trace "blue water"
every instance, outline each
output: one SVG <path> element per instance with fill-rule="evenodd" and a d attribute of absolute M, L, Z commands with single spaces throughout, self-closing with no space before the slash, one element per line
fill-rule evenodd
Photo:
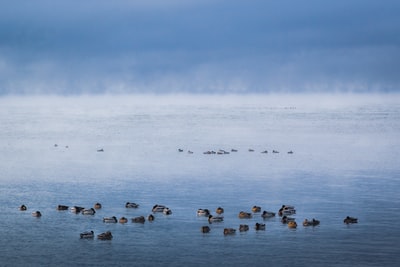
<path fill-rule="evenodd" d="M 4 97 L 0 99 L 0 202 L 1 266 L 85 265 L 192 266 L 210 265 L 249 266 L 398 266 L 400 262 L 400 231 L 396 224 L 400 219 L 400 158 L 400 97 L 396 95 L 278 96 L 139 96 L 53 97 Z M 298 229 L 290 229 L 281 223 L 279 217 L 263 220 L 257 212 L 251 219 L 238 219 L 239 210 L 250 212 L 254 204 L 276 213 L 283 203 L 296 206 Z M 102 218 L 108 216 L 133 218 L 140 215 L 147 216 L 154 204 L 164 204 L 172 209 L 173 215 L 155 214 L 155 221 L 143 224 L 104 224 Z M 91 207 L 99 201 L 103 206 L 93 217 L 56 210 L 58 204 Z M 206 218 L 195 215 L 198 208 L 209 208 L 213 214 L 219 205 L 225 209 L 224 222 L 208 224 Z M 79 233 L 92 229 L 96 235 L 109 230 L 114 235 L 111 241 L 79 239 Z M 222 235 L 225 227 L 239 228 L 239 224 L 249 224 L 250 231 L 229 236 Z M 239 152 L 224 155 L 204 155 L 203 151 L 234 148 Z M 304 227 L 300 224 L 305 218 L 321 220 L 321 225 L 314 227 Z M 342 221 L 347 215 L 358 217 L 359 224 L 345 225 Z M 255 222 L 266 223 L 266 231 L 254 231 Z M 126 209 L 124 205 L 128 201 L 140 204 L 139 209 Z M 199 231 L 202 225 L 209 225 L 212 231 L 206 235 Z M 30 213 L 38 209 L 44 215 L 36 219 Z M 29 210 L 22 212 L 17 209 L 23 203 Z M 268 154 L 259 153 L 268 149 Z M 279 154 L 271 153 L 274 148 Z"/>

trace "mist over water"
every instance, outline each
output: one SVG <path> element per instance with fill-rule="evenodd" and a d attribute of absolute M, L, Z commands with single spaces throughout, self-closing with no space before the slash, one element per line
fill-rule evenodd
<path fill-rule="evenodd" d="M 391 225 L 399 218 L 399 201 L 397 196 L 400 180 L 399 170 L 400 96 L 379 94 L 371 95 L 342 95 L 163 95 L 121 95 L 66 97 L 4 97 L 0 99 L 0 203 L 3 207 L 1 235 L 7 240 L 0 247 L 10 265 L 22 265 L 28 261 L 34 265 L 53 264 L 65 265 L 127 263 L 134 261 L 139 265 L 199 265 L 216 263 L 234 265 L 250 264 L 261 266 L 267 264 L 303 266 L 309 264 L 329 266 L 336 265 L 398 265 L 397 237 L 400 232 Z M 256 232 L 253 227 L 255 222 L 264 222 L 258 214 L 248 221 L 251 231 L 227 238 L 221 233 L 224 227 L 237 227 L 244 222 L 236 217 L 240 210 L 249 211 L 254 204 L 276 212 L 283 203 L 296 206 L 298 227 L 293 232 L 279 222 L 279 217 L 266 221 L 267 231 Z M 157 215 L 154 222 L 139 226 L 130 222 L 126 225 L 104 225 L 102 216 L 132 217 L 151 213 L 151 207 L 156 203 L 168 205 L 174 212 L 171 216 Z M 224 223 L 211 225 L 211 233 L 203 236 L 198 229 L 208 221 L 196 216 L 197 208 L 208 208 L 214 213 L 216 206 L 223 206 L 226 210 Z M 92 217 L 55 211 L 57 204 L 91 206 L 99 201 L 105 206 Z M 113 241 L 79 240 L 79 233 L 91 229 L 97 234 L 107 230 L 113 231 Z M 305 229 L 300 222 L 314 217 L 321 220 L 321 226 Z M 343 225 L 343 218 L 348 215 L 359 217 L 359 225 Z M 218 149 L 239 151 L 223 155 L 207 155 L 202 152 Z M 128 201 L 139 202 L 140 208 L 134 211 L 125 209 L 124 204 Z M 42 219 L 33 218 L 30 213 L 34 210 L 42 210 Z M 28 205 L 28 212 L 17 211 L 20 204 Z M 287 257 L 287 249 L 296 260 Z M 58 255 L 63 250 L 67 256 Z"/>

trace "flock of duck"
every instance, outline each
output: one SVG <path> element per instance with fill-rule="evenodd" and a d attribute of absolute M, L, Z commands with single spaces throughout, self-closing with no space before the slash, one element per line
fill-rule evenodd
<path fill-rule="evenodd" d="M 282 217 L 280 220 L 283 224 L 287 224 L 288 228 L 297 228 L 297 223 L 292 215 L 296 215 L 296 210 L 294 206 L 286 205 L 282 205 L 278 212 L 278 216 Z M 132 223 L 139 223 L 144 224 L 146 220 L 152 222 L 155 218 L 153 214 L 156 213 L 162 213 L 165 215 L 172 215 L 172 210 L 164 205 L 155 204 L 152 209 L 152 213 L 147 216 L 139 216 L 131 219 Z M 223 214 L 225 210 L 221 207 L 218 207 L 215 211 L 216 215 L 212 215 L 209 209 L 198 208 L 197 212 L 197 216 L 207 218 L 209 224 L 223 222 L 224 218 Z M 269 211 L 262 211 L 261 206 L 253 206 L 250 212 L 240 211 L 238 214 L 238 218 L 243 219 L 249 219 L 258 214 L 264 219 L 275 217 L 277 213 Z M 94 208 L 87 208 L 76 206 L 71 207 L 64 205 L 59 205 L 55 208 L 60 211 L 69 210 L 73 213 L 87 215 L 94 215 L 96 211 L 102 208 L 101 203 L 95 203 Z M 119 223 L 124 224 L 129 222 L 128 218 L 124 217 L 118 218 L 114 216 L 110 217 L 103 217 L 102 221 L 105 223 Z M 321 221 L 314 219 L 305 219 L 302 223 L 304 227 L 312 226 L 313 227 L 319 225 Z M 101 240 L 111 240 L 113 237 L 111 232 L 109 231 L 97 235 L 97 238 Z M 94 238 L 95 236 L 93 231 L 87 231 L 80 233 L 80 238 Z M 342 221 L 346 224 L 358 223 L 358 219 L 353 217 L 348 216 Z M 223 233 L 225 235 L 231 235 L 236 233 L 236 228 L 224 228 Z M 265 223 L 260 223 L 256 222 L 254 227 L 256 231 L 265 230 Z M 247 232 L 250 228 L 248 224 L 240 224 L 238 230 L 241 232 Z M 126 202 L 125 207 L 136 209 L 140 205 L 132 202 Z M 208 233 L 212 230 L 208 225 L 204 225 L 200 229 L 202 233 Z M 40 211 L 35 211 L 31 213 L 33 217 L 41 217 L 42 215 Z M 27 208 L 24 204 L 19 207 L 19 211 L 26 211 Z"/>
<path fill-rule="evenodd" d="M 238 150 L 236 149 L 232 149 L 229 151 L 222 149 L 218 149 L 220 150 L 208 150 L 203 152 L 203 154 L 211 155 L 212 154 L 216 154 L 221 155 L 233 153 L 238 152 Z M 272 153 L 276 154 L 281 153 L 277 150 L 272 150 Z M 249 147 L 248 152 L 255 152 L 255 150 Z M 264 150 L 259 153 L 267 154 L 268 152 L 268 150 Z M 192 154 L 195 153 L 191 150 L 187 150 L 187 151 L 188 154 Z M 184 149 L 180 148 L 178 148 L 178 152 L 184 152 Z M 287 152 L 287 154 L 291 154 L 295 153 L 291 150 Z"/>

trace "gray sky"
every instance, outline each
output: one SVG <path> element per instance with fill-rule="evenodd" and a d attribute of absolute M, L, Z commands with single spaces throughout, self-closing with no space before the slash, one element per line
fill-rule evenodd
<path fill-rule="evenodd" d="M 144 1 L 126 0 L 71 0 L 67 1 L 41 0 L 31 1 L 13 0 L 0 0 L 0 94 L 19 93 L 54 93 L 58 94 L 150 92 L 155 93 L 173 92 L 216 93 L 299 92 L 322 92 L 350 91 L 357 92 L 400 91 L 400 0 L 338 0 L 334 1 L 314 0 L 236 0 L 148 0 Z"/>

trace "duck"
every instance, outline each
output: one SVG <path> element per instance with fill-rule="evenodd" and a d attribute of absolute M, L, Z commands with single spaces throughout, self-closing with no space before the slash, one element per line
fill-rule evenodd
<path fill-rule="evenodd" d="M 286 205 L 282 205 L 282 206 L 279 210 L 278 212 L 279 216 L 283 216 L 286 215 L 286 216 L 295 214 L 296 212 L 296 211 L 294 207 L 295 206 Z"/>
<path fill-rule="evenodd" d="M 98 149 L 97 152 L 104 152 L 104 149 L 102 148 L 100 149 Z"/>
<path fill-rule="evenodd" d="M 154 221 L 155 218 L 154 215 L 150 214 L 149 216 L 148 214 L 147 220 L 151 222 Z"/>
<path fill-rule="evenodd" d="M 36 212 L 32 212 L 32 216 L 35 217 L 41 217 L 42 215 L 40 211 L 34 211 Z"/>
<path fill-rule="evenodd" d="M 254 152 L 254 149 L 248 149 L 249 152 Z"/>
<path fill-rule="evenodd" d="M 261 212 L 261 207 L 257 206 L 253 206 L 252 208 L 252 212 L 255 213 Z"/>
<path fill-rule="evenodd" d="M 84 207 L 74 206 L 70 208 L 71 212 L 78 213 L 80 213 L 83 209 L 84 211 Z"/>
<path fill-rule="evenodd" d="M 256 231 L 261 230 L 265 230 L 265 224 L 263 223 L 256 223 L 255 225 L 255 229 Z"/>
<path fill-rule="evenodd" d="M 211 230 L 209 226 L 202 226 L 201 228 L 201 232 L 204 233 L 209 233 L 210 231 Z"/>
<path fill-rule="evenodd" d="M 265 209 L 261 215 L 262 218 L 267 219 L 265 218 L 270 218 L 275 216 L 275 213 L 274 212 L 266 211 L 265 212 Z"/>
<path fill-rule="evenodd" d="M 260 153 L 262 153 L 267 154 L 268 152 L 269 151 L 265 150 Z"/>
<path fill-rule="evenodd" d="M 188 154 L 193 154 L 193 151 L 189 150 L 188 149 Z"/>
<path fill-rule="evenodd" d="M 167 207 L 163 209 L 163 214 L 166 215 L 171 215 L 172 214 L 172 210 Z"/>
<path fill-rule="evenodd" d="M 102 233 L 97 236 L 98 239 L 103 240 L 111 240 L 113 237 L 111 232 L 109 231 Z"/>
<path fill-rule="evenodd" d="M 94 208 L 89 208 L 91 209 L 84 209 L 80 212 L 84 215 L 94 215 L 96 212 Z"/>
<path fill-rule="evenodd" d="M 232 235 L 236 233 L 236 229 L 232 228 L 224 228 L 224 235 Z"/>
<path fill-rule="evenodd" d="M 236 149 L 231 149 L 231 152 L 238 152 L 238 150 Z"/>
<path fill-rule="evenodd" d="M 245 218 L 247 219 L 252 218 L 252 214 L 251 213 L 243 212 L 245 211 L 240 211 L 238 217 L 241 219 L 245 219 Z"/>
<path fill-rule="evenodd" d="M 218 216 L 214 217 L 213 215 L 209 215 L 208 218 L 208 220 L 210 224 L 214 222 L 221 222 L 225 219 L 221 216 Z"/>
<path fill-rule="evenodd" d="M 303 226 L 316 226 L 320 224 L 320 221 L 313 218 L 312 220 L 305 219 L 303 222 Z"/>
<path fill-rule="evenodd" d="M 289 221 L 288 223 L 288 227 L 291 228 L 297 228 L 297 223 L 294 221 Z"/>
<path fill-rule="evenodd" d="M 138 208 L 139 206 L 139 204 L 134 203 L 130 202 L 126 202 L 125 207 L 128 208 Z"/>
<path fill-rule="evenodd" d="M 279 151 L 275 150 L 273 150 L 273 153 L 279 153 Z"/>
<path fill-rule="evenodd" d="M 239 229 L 240 232 L 248 231 L 249 230 L 249 226 L 246 224 L 240 224 Z"/>
<path fill-rule="evenodd" d="M 116 217 L 114 216 L 110 217 L 103 217 L 103 222 L 106 223 L 117 223 L 118 221 Z"/>
<path fill-rule="evenodd" d="M 344 219 L 344 223 L 349 224 L 358 223 L 358 219 L 353 217 L 348 216 Z"/>
<path fill-rule="evenodd" d="M 291 151 L 286 152 L 289 154 L 293 154 L 295 152 Z"/>
<path fill-rule="evenodd" d="M 102 205 L 101 204 L 97 202 L 97 203 L 94 204 L 94 209 L 101 209 L 102 207 Z"/>
<path fill-rule="evenodd" d="M 20 206 L 19 209 L 21 211 L 26 211 L 27 209 L 27 208 L 24 204 Z"/>
<path fill-rule="evenodd" d="M 68 210 L 69 207 L 65 205 L 58 205 L 57 208 L 57 210 L 61 211 L 64 210 Z"/>
<path fill-rule="evenodd" d="M 92 231 L 86 231 L 82 233 L 80 233 L 80 237 L 81 239 L 85 239 L 94 238 L 94 232 Z"/>
<path fill-rule="evenodd" d="M 179 152 L 183 152 L 183 149 L 179 148 L 178 151 Z"/>
<path fill-rule="evenodd" d="M 224 209 L 222 207 L 218 207 L 216 210 L 217 215 L 218 214 L 220 214 L 224 213 Z"/>
<path fill-rule="evenodd" d="M 157 204 L 153 206 L 152 211 L 155 212 L 163 212 L 163 211 L 166 207 L 167 206 Z"/>
<path fill-rule="evenodd" d="M 207 216 L 207 218 L 210 214 L 210 211 L 207 209 L 198 209 L 197 212 L 197 216 Z"/>
<path fill-rule="evenodd" d="M 140 216 L 138 217 L 132 218 L 132 222 L 135 223 L 140 223 L 144 224 L 145 222 L 145 218 L 144 216 Z"/>
<path fill-rule="evenodd" d="M 281 220 L 282 223 L 286 224 L 292 221 L 295 221 L 295 219 L 291 217 L 283 216 Z"/>
<path fill-rule="evenodd" d="M 119 223 L 123 224 L 128 222 L 128 219 L 126 217 L 122 217 L 119 219 Z"/>

